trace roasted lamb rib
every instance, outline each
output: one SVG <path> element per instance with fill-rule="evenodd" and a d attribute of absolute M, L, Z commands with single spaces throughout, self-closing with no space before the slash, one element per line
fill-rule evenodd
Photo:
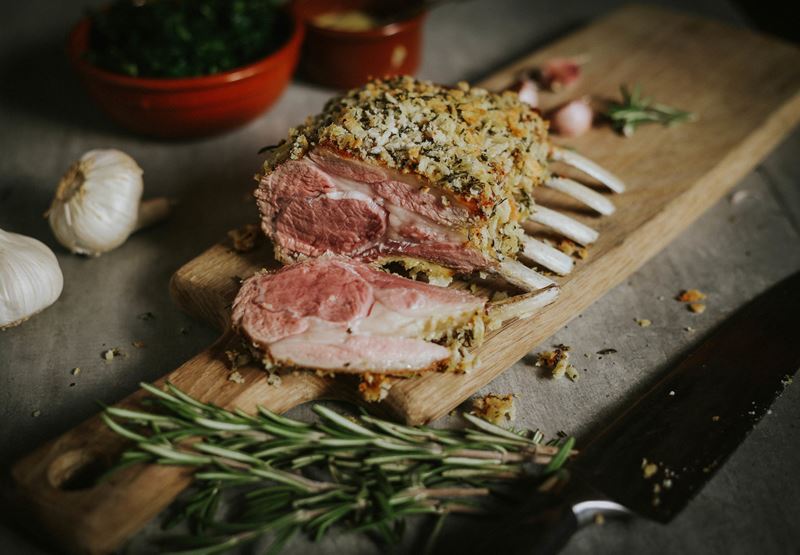
<path fill-rule="evenodd" d="M 528 294 L 522 303 L 487 303 L 485 299 L 464 291 L 432 285 L 383 272 L 365 263 L 339 256 L 325 255 L 289 265 L 274 272 L 259 272 L 244 282 L 233 304 L 232 324 L 258 352 L 258 356 L 267 368 L 306 368 L 324 372 L 400 376 L 433 370 L 463 370 L 470 365 L 470 356 L 466 348 L 481 342 L 486 324 L 534 311 L 554 299 L 555 288 Z"/>
<path fill-rule="evenodd" d="M 330 252 L 369 262 L 399 262 L 410 268 L 423 265 L 432 280 L 456 272 L 489 271 L 528 291 L 551 285 L 551 280 L 517 261 L 519 256 L 557 273 L 569 273 L 573 261 L 562 252 L 524 233 L 522 222 L 533 220 L 579 243 L 588 244 L 597 239 L 597 232 L 565 215 L 534 203 L 535 187 L 545 185 L 572 196 L 603 215 L 615 210 L 608 198 L 575 181 L 553 175 L 548 168 L 549 160 L 560 160 L 586 172 L 618 192 L 624 188 L 619 179 L 576 153 L 556 147 L 549 142 L 546 122 L 512 92 L 497 94 L 462 84 L 453 89 L 405 77 L 373 81 L 329 102 L 323 111 L 291 131 L 288 139 L 270 151 L 256 193 L 264 231 L 273 241 L 278 258 L 287 263 Z"/>

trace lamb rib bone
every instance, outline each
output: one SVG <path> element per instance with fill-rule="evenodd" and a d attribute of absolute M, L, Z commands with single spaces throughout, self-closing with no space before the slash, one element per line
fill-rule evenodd
<path fill-rule="evenodd" d="M 568 178 L 553 176 L 545 182 L 545 186 L 554 189 L 575 199 L 603 215 L 612 215 L 615 211 L 615 206 L 610 200 L 592 189 L 578 182 Z"/>
<path fill-rule="evenodd" d="M 539 290 L 499 301 L 494 301 L 487 304 L 487 313 L 489 320 L 488 329 L 493 330 L 498 328 L 505 322 L 515 317 L 522 319 L 527 318 L 532 316 L 542 308 L 554 302 L 558 296 L 560 291 L 557 285 L 551 285 Z"/>
<path fill-rule="evenodd" d="M 507 282 L 527 292 L 536 291 L 555 284 L 552 280 L 540 274 L 516 260 L 508 259 L 501 262 L 497 273 L 503 277 Z"/>
<path fill-rule="evenodd" d="M 539 240 L 529 236 L 525 236 L 522 240 L 523 247 L 522 256 L 536 263 L 549 270 L 561 275 L 569 274 L 573 268 L 574 263 L 571 257 L 555 248 Z"/>
<path fill-rule="evenodd" d="M 572 218 L 561 213 L 537 204 L 528 220 L 538 223 L 557 232 L 562 235 L 582 245 L 588 245 L 594 243 L 599 236 L 598 232 Z"/>
<path fill-rule="evenodd" d="M 621 193 L 625 191 L 625 185 L 622 180 L 611 172 L 590 159 L 574 151 L 553 145 L 551 148 L 550 157 L 553 160 L 562 162 L 577 169 L 590 176 L 596 179 L 613 191 L 617 193 Z"/>

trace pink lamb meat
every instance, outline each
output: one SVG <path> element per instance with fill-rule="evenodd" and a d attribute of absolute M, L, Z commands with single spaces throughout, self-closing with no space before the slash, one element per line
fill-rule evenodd
<path fill-rule="evenodd" d="M 494 264 L 480 252 L 468 246 L 464 235 L 456 229 L 469 223 L 469 208 L 457 199 L 440 190 L 426 189 L 413 177 L 343 156 L 328 149 L 318 148 L 303 159 L 287 161 L 264 177 L 256 195 L 264 229 L 281 252 L 314 257 L 330 252 L 370 261 L 393 256 L 406 256 L 435 262 L 458 271 L 468 272 Z"/>
<path fill-rule="evenodd" d="M 401 374 L 436 369 L 446 364 L 451 354 L 448 348 L 430 341 L 448 329 L 465 325 L 484 309 L 484 301 L 470 294 L 413 281 L 379 271 L 363 263 L 336 257 L 323 257 L 284 267 L 274 273 L 259 273 L 245 281 L 233 304 L 233 324 L 274 364 L 339 372 Z"/>

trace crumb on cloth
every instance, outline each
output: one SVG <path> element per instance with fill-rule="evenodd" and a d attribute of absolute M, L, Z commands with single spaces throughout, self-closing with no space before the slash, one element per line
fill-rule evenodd
<path fill-rule="evenodd" d="M 658 471 L 658 466 L 654 463 L 646 463 L 643 467 L 643 475 L 645 479 L 648 479 L 655 475 Z"/>
<path fill-rule="evenodd" d="M 557 346 L 553 351 L 544 351 L 537 354 L 537 360 L 534 366 L 546 368 L 550 370 L 553 378 L 558 378 L 565 375 L 573 382 L 579 378 L 579 374 L 573 365 L 569 363 L 569 355 L 570 347 L 562 344 Z"/>
<path fill-rule="evenodd" d="M 693 313 L 700 314 L 704 312 L 707 304 L 700 302 L 706 299 L 707 295 L 699 290 L 697 289 L 685 289 L 675 298 L 680 302 L 687 304 L 687 309 Z"/>
<path fill-rule="evenodd" d="M 679 302 L 692 303 L 700 301 L 706 299 L 706 294 L 697 289 L 687 289 L 682 291 L 676 298 Z"/>
<path fill-rule="evenodd" d="M 101 354 L 102 358 L 106 361 L 111 361 L 117 357 L 124 356 L 124 353 L 117 347 L 105 350 Z"/>
<path fill-rule="evenodd" d="M 746 190 L 740 190 L 735 192 L 729 196 L 729 202 L 734 205 L 736 205 L 740 203 L 750 196 L 750 192 Z"/>
<path fill-rule="evenodd" d="M 596 355 L 604 355 L 613 354 L 618 352 L 617 349 L 613 348 L 607 348 L 597 351 Z"/>
<path fill-rule="evenodd" d="M 510 422 L 515 419 L 514 394 L 508 394 L 502 395 L 491 393 L 473 400 L 472 407 L 473 414 L 491 423 L 498 425 Z"/>

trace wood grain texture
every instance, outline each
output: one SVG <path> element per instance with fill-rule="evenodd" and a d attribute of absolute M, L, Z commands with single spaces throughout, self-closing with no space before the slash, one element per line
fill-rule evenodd
<path fill-rule="evenodd" d="M 633 7 L 624 9 L 500 72 L 482 84 L 490 88 L 501 88 L 510 83 L 518 70 L 553 56 L 587 54 L 592 61 L 584 67 L 584 78 L 570 96 L 585 94 L 616 96 L 618 84 L 639 82 L 660 101 L 696 112 L 701 117 L 697 123 L 668 129 L 642 128 L 633 139 L 623 139 L 600 127 L 570 145 L 618 173 L 631 187 L 624 195 L 613 197 L 619 209 L 613 217 L 600 219 L 578 212 L 574 215 L 602 232 L 588 262 L 579 263 L 571 277 L 561 280 L 562 292 L 559 300 L 532 319 L 510 322 L 490 337 L 480 351 L 481 365 L 467 375 L 432 374 L 398 383 L 380 408 L 411 422 L 425 422 L 446 413 L 559 328 L 657 252 L 749 171 L 800 119 L 800 53 L 796 48 L 722 25 L 650 8 Z M 178 469 L 134 468 L 93 489 L 65 490 L 61 484 L 89 461 L 111 458 L 122 446 L 95 418 L 24 458 L 13 470 L 19 500 L 60 540 L 61 545 L 74 551 L 100 553 L 111 550 L 164 507 L 188 481 Z M 353 389 L 347 381 L 333 382 L 305 372 L 287 376 L 280 388 L 267 385 L 264 374 L 255 368 L 243 369 L 245 384 L 228 382 L 224 352 L 230 339 L 226 338 L 179 368 L 167 377 L 192 394 L 222 405 L 251 409 L 258 402 L 278 411 L 318 397 L 351 398 Z M 237 288 L 236 280 L 269 263 L 269 246 L 241 256 L 223 241 L 181 269 L 172 280 L 173 295 L 185 310 L 226 329 L 228 306 Z M 547 194 L 541 202 L 566 209 L 576 208 Z M 551 100 L 553 105 L 566 98 L 566 93 Z M 138 393 L 122 402 L 135 404 Z"/>

